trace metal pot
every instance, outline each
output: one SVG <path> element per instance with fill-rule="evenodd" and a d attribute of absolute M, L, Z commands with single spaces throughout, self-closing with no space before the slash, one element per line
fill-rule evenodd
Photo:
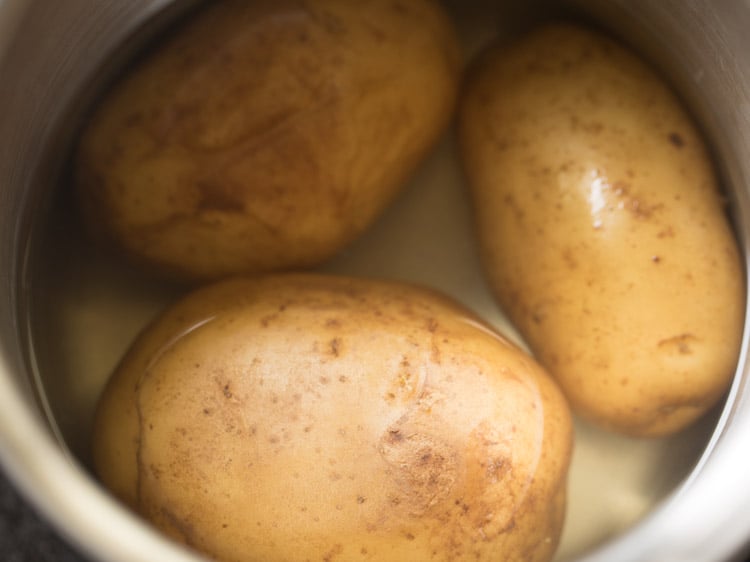
<path fill-rule="evenodd" d="M 119 328 L 108 335 L 122 347 L 138 326 L 164 302 L 163 288 L 140 288 L 141 306 L 133 313 L 129 304 L 117 309 L 100 306 L 101 282 L 140 287 L 138 276 L 123 278 L 116 265 L 101 262 L 95 272 L 86 269 L 90 256 L 73 235 L 62 247 L 49 248 L 51 238 L 66 234 L 71 222 L 48 225 L 67 210 L 59 193 L 75 131 L 95 95 L 134 52 L 191 2 L 163 0 L 97 1 L 0 0 L 0 331 L 0 461 L 17 486 L 62 534 L 94 558 L 117 561 L 194 560 L 193 555 L 168 541 L 122 507 L 98 486 L 87 467 L 86 443 L 91 409 L 106 371 L 120 347 L 99 355 L 93 328 L 115 324 Z M 574 461 L 569 522 L 559 558 L 593 561 L 713 561 L 738 556 L 750 539 L 750 488 L 745 484 L 750 464 L 750 384 L 746 333 L 736 376 L 724 403 L 694 428 L 671 441 L 630 442 L 578 424 L 580 451 Z M 627 41 L 660 68 L 692 110 L 710 142 L 727 189 L 738 237 L 745 252 L 750 238 L 750 56 L 750 3 L 746 0 L 667 0 L 534 2 L 523 8 L 486 0 L 447 1 L 471 41 L 473 24 L 478 37 L 496 32 L 498 15 L 512 24 L 529 21 L 536 11 L 573 12 L 596 22 Z M 591 471 L 624 464 L 634 469 L 591 479 Z M 102 313 L 127 309 L 131 315 L 102 323 Z M 65 364 L 50 359 L 50 348 L 65 356 Z M 432 173 L 444 175 L 445 169 L 434 163 Z M 120 296 L 116 287 L 106 297 Z M 638 508 L 627 510 L 634 497 Z"/>

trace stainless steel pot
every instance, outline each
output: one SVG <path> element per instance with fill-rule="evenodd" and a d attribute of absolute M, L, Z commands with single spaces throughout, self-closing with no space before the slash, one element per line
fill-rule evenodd
<path fill-rule="evenodd" d="M 91 408 L 103 379 L 91 370 L 105 371 L 120 348 L 97 356 L 97 337 L 85 335 L 107 307 L 98 307 L 98 281 L 122 281 L 121 274 L 99 269 L 83 286 L 77 277 L 89 256 L 75 244 L 39 251 L 59 230 L 51 232 L 45 222 L 66 212 L 58 198 L 67 156 L 77 125 L 98 88 L 147 39 L 187 3 L 174 4 L 169 0 L 65 0 L 0 0 L 0 355 L 0 461 L 19 488 L 64 535 L 93 557 L 104 560 L 192 560 L 192 555 L 170 543 L 118 505 L 96 483 L 87 468 L 85 445 Z M 671 442 L 628 443 L 579 424 L 581 450 L 574 462 L 569 526 L 560 557 L 588 561 L 715 561 L 737 556 L 750 542 L 750 489 L 746 482 L 750 467 L 750 391 L 746 335 L 734 385 L 720 408 L 691 431 Z M 534 11 L 576 11 L 629 41 L 665 73 L 693 111 L 712 145 L 727 188 L 738 236 L 746 253 L 750 234 L 750 0 L 613 0 L 609 1 L 577 0 L 561 4 L 540 0 L 521 9 L 512 2 L 448 1 L 470 42 L 498 31 L 494 16 L 501 15 L 510 23 L 528 21 Z M 163 301 L 160 291 L 150 288 L 136 315 L 107 321 L 123 329 L 110 336 L 121 344 Z M 636 478 L 630 473 L 592 480 L 586 471 L 627 462 L 640 469 Z M 423 173 L 441 178 L 453 173 L 436 159 Z M 398 213 L 411 210 L 408 196 L 379 229 L 398 222 Z M 66 364 L 49 359 L 48 349 L 64 349 Z M 488 299 L 465 297 L 476 308 L 490 307 Z M 626 460 L 630 450 L 638 453 L 636 461 Z M 46 281 L 38 282 L 39 271 L 46 272 Z M 641 502 L 627 513 L 627 503 Z"/>

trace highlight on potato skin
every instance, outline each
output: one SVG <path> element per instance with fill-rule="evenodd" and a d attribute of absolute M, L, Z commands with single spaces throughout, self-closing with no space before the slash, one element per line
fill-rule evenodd
<path fill-rule="evenodd" d="M 76 157 L 75 176 L 77 198 L 86 224 L 96 240 L 107 240 L 130 259 L 159 274 L 189 280 L 211 280 L 231 274 L 311 267 L 326 261 L 362 233 L 390 203 L 443 132 L 453 114 L 462 62 L 454 28 L 436 0 L 279 0 L 224 0 L 206 3 L 196 15 L 148 53 L 105 96 L 84 129 Z"/>
<path fill-rule="evenodd" d="M 555 384 L 530 356 L 452 300 L 424 288 L 400 283 L 308 274 L 231 279 L 197 290 L 166 311 L 135 342 L 105 390 L 97 410 L 93 450 L 97 475 L 114 494 L 168 535 L 216 559 L 228 561 L 336 560 L 421 561 L 546 561 L 552 558 L 558 542 L 565 511 L 566 480 L 572 445 L 572 423 L 567 404 Z"/>
<path fill-rule="evenodd" d="M 666 435 L 683 429 L 713 406 L 728 388 L 738 358 L 745 306 L 745 282 L 736 242 L 707 147 L 680 102 L 655 72 L 623 47 L 599 33 L 574 24 L 558 23 L 540 27 L 517 41 L 489 48 L 470 72 L 460 110 L 460 145 L 474 207 L 485 269 L 498 300 L 543 365 L 557 379 L 575 411 L 601 426 L 635 436 Z"/>

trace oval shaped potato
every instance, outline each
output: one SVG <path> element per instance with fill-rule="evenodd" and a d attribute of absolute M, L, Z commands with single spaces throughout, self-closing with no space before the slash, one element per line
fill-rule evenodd
<path fill-rule="evenodd" d="M 393 283 L 311 275 L 290 275 L 225 281 L 197 291 L 168 311 L 140 337 L 114 376 L 100 401 L 95 425 L 94 452 L 96 470 L 104 483 L 127 503 L 173 537 L 217 559 L 229 561 L 341 560 L 416 561 L 549 561 L 561 531 L 572 436 L 570 413 L 560 391 L 534 360 L 455 303 L 425 289 Z"/>
<path fill-rule="evenodd" d="M 484 263 L 497 298 L 543 365 L 557 378 L 575 411 L 598 424 L 633 435 L 658 435 L 680 430 L 710 408 L 727 388 L 737 361 L 744 315 L 744 281 L 737 248 L 707 151 L 691 120 L 663 82 L 637 58 L 607 38 L 573 25 L 550 24 L 507 46 L 492 48 L 473 71 L 461 108 L 460 129 L 462 152 L 476 212 Z"/>
<path fill-rule="evenodd" d="M 460 65 L 457 37 L 438 4 L 430 0 L 389 1 L 307 0 L 298 1 L 226 0 L 207 3 L 200 13 L 138 64 L 103 100 L 83 132 L 76 160 L 77 196 L 86 222 L 98 238 L 111 239 L 128 255 L 163 274 L 191 279 L 211 279 L 238 272 L 256 272 L 316 265 L 330 257 L 365 230 L 392 199 L 441 134 L 454 108 Z"/>

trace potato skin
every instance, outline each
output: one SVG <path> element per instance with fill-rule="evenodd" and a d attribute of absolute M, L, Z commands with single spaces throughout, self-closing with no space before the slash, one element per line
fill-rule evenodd
<path fill-rule="evenodd" d="M 511 45 L 493 47 L 472 69 L 460 111 L 460 145 L 475 209 L 485 268 L 496 296 L 543 365 L 557 379 L 575 411 L 597 424 L 635 436 L 663 435 L 682 429 L 710 408 L 726 390 L 738 358 L 745 305 L 744 279 L 737 246 L 707 150 L 695 127 L 671 91 L 646 65 L 608 38 L 575 25 L 560 23 L 541 27 Z"/>
<path fill-rule="evenodd" d="M 227 280 L 196 291 L 167 311 L 137 341 L 107 386 L 98 408 L 93 445 L 96 472 L 107 487 L 169 535 L 217 559 L 229 561 L 348 560 L 409 561 L 540 561 L 552 558 L 563 522 L 567 473 L 572 444 L 571 416 L 561 392 L 534 360 L 454 302 L 428 290 L 404 284 L 339 277 L 292 274 Z"/>
<path fill-rule="evenodd" d="M 454 109 L 461 64 L 457 39 L 447 17 L 433 0 L 300 0 L 226 0 L 211 2 L 136 66 L 103 99 L 82 134 L 76 161 L 76 191 L 84 219 L 97 239 L 108 239 L 133 259 L 166 276 L 202 280 L 219 278 L 229 274 L 300 268 L 319 264 L 333 255 L 366 229 L 389 203 L 443 131 Z"/>

